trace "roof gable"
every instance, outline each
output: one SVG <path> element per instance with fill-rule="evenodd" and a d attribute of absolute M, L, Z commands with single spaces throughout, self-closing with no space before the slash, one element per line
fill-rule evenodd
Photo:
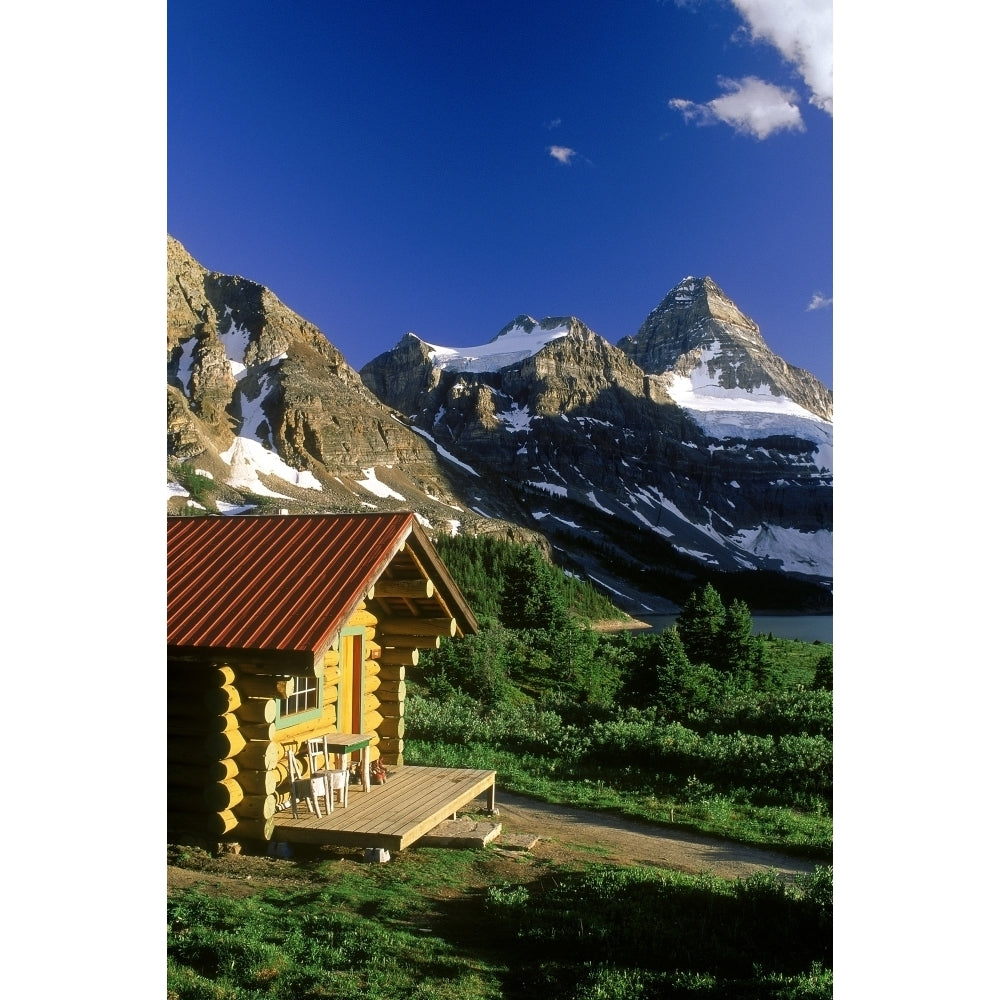
<path fill-rule="evenodd" d="M 476 620 L 447 570 L 411 512 L 394 513 L 167 518 L 167 644 L 172 649 L 248 651 L 309 654 L 310 660 L 325 650 L 337 632 L 408 541 L 419 551 L 421 570 L 441 593 L 440 602 L 456 617 L 460 632 L 476 631 Z"/>

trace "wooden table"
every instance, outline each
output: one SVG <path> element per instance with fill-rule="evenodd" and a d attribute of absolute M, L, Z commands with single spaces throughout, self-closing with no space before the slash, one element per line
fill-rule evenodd
<path fill-rule="evenodd" d="M 355 751 L 361 751 L 361 785 L 365 792 L 370 792 L 370 745 L 375 738 L 375 733 L 348 733 L 337 732 L 324 735 L 330 751 L 338 755 L 341 768 L 347 767 L 346 756 Z"/>

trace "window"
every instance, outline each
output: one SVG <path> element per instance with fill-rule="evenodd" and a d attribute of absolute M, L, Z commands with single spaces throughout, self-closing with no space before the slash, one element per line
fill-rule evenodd
<path fill-rule="evenodd" d="M 291 696 L 279 700 L 276 724 L 277 728 L 294 725 L 319 716 L 321 712 L 322 702 L 322 679 L 311 676 L 297 676 L 293 678 L 294 686 Z"/>

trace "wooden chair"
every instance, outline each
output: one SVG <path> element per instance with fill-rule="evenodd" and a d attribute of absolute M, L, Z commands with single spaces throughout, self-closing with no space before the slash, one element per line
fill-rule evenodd
<path fill-rule="evenodd" d="M 297 802 L 301 799 L 306 800 L 309 811 L 321 816 L 319 798 L 321 794 L 327 803 L 327 812 L 330 812 L 326 781 L 323 776 L 313 774 L 308 777 L 303 777 L 298 761 L 295 756 L 294 746 L 288 746 L 288 767 L 291 796 L 291 805 L 293 818 L 298 818 Z"/>
<path fill-rule="evenodd" d="M 307 740 L 307 754 L 312 776 L 323 776 L 328 814 L 332 810 L 335 798 L 341 802 L 344 808 L 347 807 L 349 780 L 349 768 L 344 760 L 345 768 L 336 768 L 331 766 L 331 758 L 326 735 Z M 319 758 L 323 760 L 323 768 L 319 767 Z"/>

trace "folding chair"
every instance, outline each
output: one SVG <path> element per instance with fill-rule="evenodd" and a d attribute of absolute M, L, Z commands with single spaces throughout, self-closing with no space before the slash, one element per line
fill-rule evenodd
<path fill-rule="evenodd" d="M 329 803 L 327 790 L 325 777 L 313 775 L 303 778 L 299 763 L 295 756 L 294 746 L 288 746 L 288 768 L 291 793 L 291 805 L 293 818 L 298 818 L 297 802 L 302 798 L 306 801 L 310 812 L 315 812 L 316 816 L 321 816 L 319 801 L 320 794 Z M 326 810 L 329 814 L 329 804 Z"/>
<path fill-rule="evenodd" d="M 307 740 L 307 754 L 309 761 L 311 776 L 323 777 L 328 814 L 332 810 L 335 796 L 341 801 L 345 809 L 347 805 L 349 780 L 349 770 L 346 766 L 340 769 L 331 767 L 331 759 L 326 735 Z M 319 767 L 319 758 L 322 758 L 323 768 Z"/>

